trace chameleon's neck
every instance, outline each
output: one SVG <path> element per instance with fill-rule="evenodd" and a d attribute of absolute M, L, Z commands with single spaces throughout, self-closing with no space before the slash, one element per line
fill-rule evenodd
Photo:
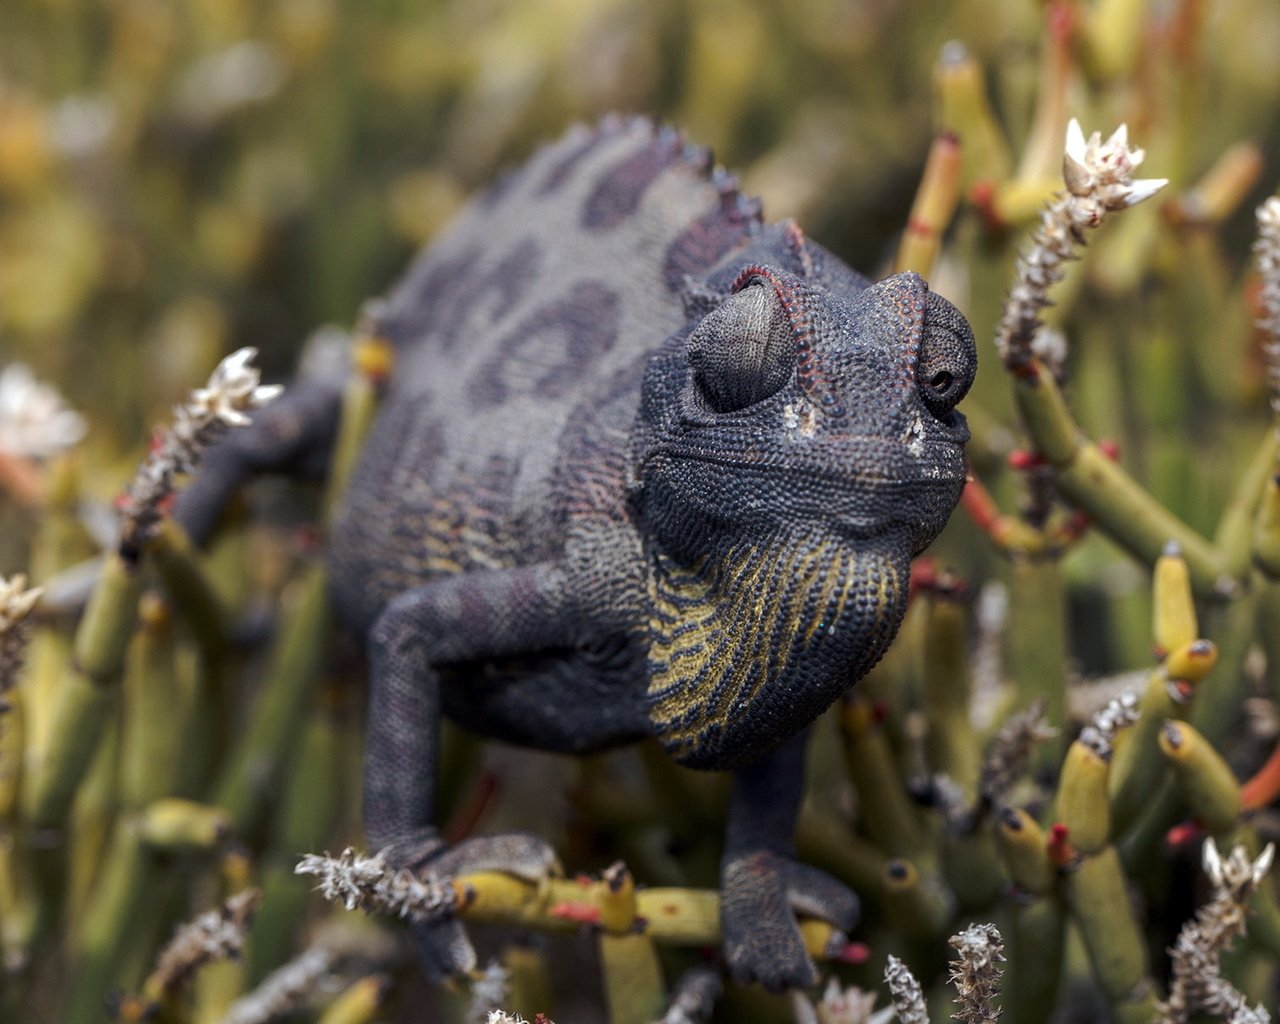
<path fill-rule="evenodd" d="M 825 533 L 790 530 L 749 543 L 740 542 L 691 561 L 656 551 L 650 560 L 649 715 L 656 734 L 674 758 L 693 767 L 726 768 L 758 758 L 809 723 L 878 660 L 895 633 L 907 592 L 907 563 L 882 554 L 889 546 L 861 549 Z"/>

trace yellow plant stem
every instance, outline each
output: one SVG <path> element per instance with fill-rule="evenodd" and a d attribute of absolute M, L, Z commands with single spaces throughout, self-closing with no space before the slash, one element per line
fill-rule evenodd
<path fill-rule="evenodd" d="M 663 978 L 652 937 L 643 933 L 617 934 L 606 932 L 600 935 L 599 946 L 606 1001 L 611 1024 L 649 1024 L 660 1017 L 664 1009 L 665 993 Z"/>
<path fill-rule="evenodd" d="M 1265 530 L 1259 535 L 1259 523 L 1267 514 L 1268 491 L 1274 486 L 1280 455 L 1280 431 L 1274 428 L 1265 432 L 1255 453 L 1239 477 L 1232 495 L 1220 518 L 1214 539 L 1215 546 L 1223 553 L 1227 571 L 1233 579 L 1247 580 L 1251 561 L 1261 566 L 1258 545 L 1267 543 Z"/>
<path fill-rule="evenodd" d="M 1076 740 L 1069 748 L 1060 779 L 1055 806 L 1055 818 L 1067 827 L 1069 841 L 1081 854 L 1088 856 L 1100 851 L 1109 841 L 1111 826 L 1107 789 L 1110 766 L 1109 762 L 1083 741 Z"/>
<path fill-rule="evenodd" d="M 1213 668 L 1217 660 L 1217 647 L 1205 639 L 1183 644 L 1170 653 L 1151 675 L 1139 701 L 1137 721 L 1117 738 L 1111 773 L 1110 796 L 1114 835 L 1118 835 L 1130 827 L 1151 803 L 1152 796 L 1165 772 L 1165 764 L 1159 753 L 1158 738 L 1165 721 L 1185 718 L 1190 712 L 1196 684 Z"/>
<path fill-rule="evenodd" d="M 1152 992 L 1152 982 L 1147 972 L 1146 945 L 1140 928 L 1134 916 L 1120 859 L 1114 847 L 1109 845 L 1093 855 L 1084 858 L 1066 874 L 1066 890 L 1073 917 L 1083 938 L 1097 982 L 1114 1010 L 1124 1004 L 1139 1002 Z"/>
<path fill-rule="evenodd" d="M 531 1021 L 538 1012 L 552 1017 L 552 988 L 546 957 L 541 949 L 531 944 L 511 944 L 503 950 L 502 962 L 507 974 L 508 1003 L 512 1012 Z"/>
<path fill-rule="evenodd" d="M 1253 530 L 1252 543 L 1254 564 L 1271 580 L 1280 579 L 1280 479 L 1270 474 L 1258 508 Z"/>
<path fill-rule="evenodd" d="M 999 847 L 1012 880 L 1021 891 L 1039 896 L 1046 895 L 1053 890 L 1056 880 L 1056 871 L 1048 856 L 1048 838 L 1036 820 L 1023 809 L 1010 808 L 1002 812 L 997 828 Z"/>
<path fill-rule="evenodd" d="M 882 904 L 887 917 L 894 922 L 894 927 L 906 937 L 914 939 L 935 939 L 943 935 L 953 916 L 955 907 L 955 899 L 934 873 L 923 874 L 910 862 L 896 858 L 885 865 Z"/>
<path fill-rule="evenodd" d="M 1233 830 L 1240 817 L 1241 803 L 1239 783 L 1225 760 L 1196 729 L 1186 722 L 1168 721 L 1161 727 L 1159 746 L 1172 768 L 1179 786 L 1192 812 L 1211 834 L 1220 838 Z"/>
<path fill-rule="evenodd" d="M 368 333 L 361 333 L 353 344 L 352 367 L 344 392 L 337 439 L 327 481 L 323 506 L 328 520 L 335 512 L 376 411 L 383 383 L 394 368 L 394 351 L 388 341 Z"/>
<path fill-rule="evenodd" d="M 1046 723 L 1059 731 L 1057 735 L 1038 742 L 1032 763 L 1034 772 L 1051 776 L 1060 766 L 1065 745 L 1067 674 L 1067 593 L 1060 560 L 1020 558 L 1014 560 L 1011 569 L 1008 625 L 1005 634 L 1006 671 L 1017 687 L 1016 708 L 1025 710 L 1038 700 L 1044 701 Z"/>
<path fill-rule="evenodd" d="M 1200 636 L 1187 564 L 1176 548 L 1167 548 L 1156 561 L 1153 572 L 1153 630 L 1154 646 L 1159 657 L 1192 642 Z"/>
<path fill-rule="evenodd" d="M 117 827 L 106 859 L 96 898 L 88 911 L 73 953 L 74 967 L 64 1019 L 67 1024 L 97 1024 L 101 1019 L 103 1002 L 115 979 L 117 968 L 128 946 L 125 940 L 137 923 L 138 914 L 144 903 L 148 879 L 152 877 L 154 862 L 141 837 L 135 821 L 123 819 Z"/>
<path fill-rule="evenodd" d="M 981 759 L 979 742 L 972 725 L 969 707 L 972 685 L 969 673 L 967 644 L 968 618 L 966 606 L 956 600 L 934 595 L 926 599 L 926 619 L 924 631 L 923 688 L 923 708 L 927 725 L 926 748 L 930 769 L 935 772 L 943 772 L 962 789 L 968 801 L 975 799 Z"/>
<path fill-rule="evenodd" d="M 982 69 L 974 57 L 958 44 L 948 44 L 934 67 L 933 78 L 939 131 L 956 134 L 963 146 L 962 183 L 966 189 L 976 181 L 1001 181 L 1007 177 L 1011 166 L 1009 146 L 989 101 Z"/>
<path fill-rule="evenodd" d="M 960 138 L 950 133 L 943 133 L 934 139 L 898 250 L 895 262 L 895 272 L 913 271 L 925 277 L 929 276 L 941 245 L 941 238 L 954 214 L 959 196 L 960 176 L 963 157 Z"/>
<path fill-rule="evenodd" d="M 574 931 L 593 918 L 602 925 L 606 912 L 602 883 L 550 878 L 534 885 L 501 872 L 480 872 L 454 878 L 454 886 L 465 895 L 457 913 L 465 920 L 512 925 L 550 931 Z M 634 933 L 647 937 L 657 944 L 684 946 L 717 946 L 721 941 L 719 912 L 720 896 L 716 890 L 659 887 L 635 890 Z M 834 933 L 830 926 L 820 922 L 803 930 L 808 952 L 817 959 L 826 959 Z"/>
<path fill-rule="evenodd" d="M 375 1019 L 390 988 L 390 980 L 386 975 L 376 974 L 358 979 L 346 988 L 325 1010 L 318 1020 L 318 1024 L 369 1024 Z"/>
<path fill-rule="evenodd" d="M 910 801 L 884 731 L 876 720 L 873 707 L 858 694 L 846 700 L 842 713 L 845 741 L 845 756 L 850 778 L 858 794 L 860 811 L 867 832 L 886 854 L 920 861 L 929 848 L 916 809 Z"/>

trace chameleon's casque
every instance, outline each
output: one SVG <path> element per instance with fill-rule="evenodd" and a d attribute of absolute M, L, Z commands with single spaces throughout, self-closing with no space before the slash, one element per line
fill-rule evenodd
<path fill-rule="evenodd" d="M 491 866 L 536 873 L 549 855 L 526 839 L 475 840 L 444 851 L 433 822 L 439 720 L 443 713 L 484 734 L 561 752 L 583 752 L 654 734 L 678 761 L 694 766 L 737 770 L 724 869 L 724 924 L 730 964 L 738 975 L 780 987 L 814 977 L 790 913 L 797 907 L 851 927 L 857 902 L 838 884 L 788 859 L 801 772 L 800 741 L 788 742 L 874 664 L 893 637 L 904 611 L 910 560 L 941 530 L 963 487 L 966 425 L 955 407 L 975 375 L 974 339 L 963 317 L 912 273 L 872 284 L 788 223 L 769 225 L 706 152 L 638 118 L 572 131 L 473 202 L 369 315 L 373 328 L 396 347 L 396 371 L 331 536 L 333 590 L 346 620 L 367 636 L 372 673 L 364 816 L 370 840 L 406 862 L 454 870 Z M 231 434 L 179 510 L 192 532 L 205 533 L 225 492 L 248 468 L 285 462 L 331 441 L 337 388 L 313 384 L 266 412 L 242 441 Z M 474 955 L 452 922 L 419 931 L 433 972 L 465 969 Z"/>

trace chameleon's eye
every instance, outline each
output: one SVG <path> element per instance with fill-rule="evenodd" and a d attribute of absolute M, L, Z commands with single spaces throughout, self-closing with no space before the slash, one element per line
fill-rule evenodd
<path fill-rule="evenodd" d="M 728 297 L 720 306 L 708 313 L 687 338 L 687 351 L 696 385 L 708 405 L 717 412 L 725 413 L 745 408 L 776 393 L 789 380 L 795 361 L 795 345 L 789 321 L 772 288 L 762 283 L 749 285 Z"/>
<path fill-rule="evenodd" d="M 972 332 L 964 318 L 952 304 L 931 292 L 927 299 L 926 317 L 917 363 L 917 384 L 924 404 L 935 417 L 943 418 L 957 405 L 972 383 L 976 369 L 976 348 Z"/>

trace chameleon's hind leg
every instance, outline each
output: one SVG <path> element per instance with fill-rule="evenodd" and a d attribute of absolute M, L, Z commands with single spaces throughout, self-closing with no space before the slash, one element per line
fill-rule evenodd
<path fill-rule="evenodd" d="M 274 402 L 252 414 L 252 424 L 229 431 L 205 452 L 198 473 L 177 499 L 173 515 L 197 544 L 208 538 L 234 491 L 252 475 L 264 472 L 275 472 L 302 477 L 320 477 L 326 471 L 336 435 L 341 405 L 342 385 L 340 381 L 312 380 L 297 382 Z"/>
<path fill-rule="evenodd" d="M 533 881 L 559 869 L 554 854 L 546 842 L 527 834 L 476 838 L 446 849 L 434 822 L 441 715 L 441 682 L 435 666 L 572 646 L 582 624 L 563 570 L 556 565 L 545 565 L 456 575 L 407 591 L 390 602 L 369 633 L 370 701 L 365 754 L 364 819 L 367 838 L 394 866 L 450 874 L 499 869 Z M 426 973 L 437 981 L 475 968 L 475 955 L 462 927 L 452 918 L 414 927 Z"/>

